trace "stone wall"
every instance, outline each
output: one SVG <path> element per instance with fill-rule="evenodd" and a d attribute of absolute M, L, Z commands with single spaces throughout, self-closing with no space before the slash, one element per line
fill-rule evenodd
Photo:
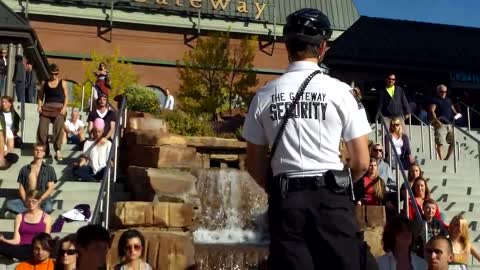
<path fill-rule="evenodd" d="M 121 166 L 128 175 L 127 186 L 133 201 L 115 203 L 110 224 L 116 229 L 108 259 L 110 270 L 119 260 L 117 253 L 118 249 L 118 239 L 125 230 L 132 228 L 140 230 L 147 240 L 144 258 L 156 270 L 180 270 L 194 268 L 194 248 L 192 232 L 198 225 L 201 211 L 201 205 L 196 186 L 198 169 L 205 169 L 213 167 L 229 167 L 244 168 L 244 160 L 246 149 L 246 143 L 235 140 L 207 137 L 184 137 L 169 133 L 167 124 L 162 120 L 153 118 L 152 115 L 130 112 L 123 142 L 126 154 Z"/>

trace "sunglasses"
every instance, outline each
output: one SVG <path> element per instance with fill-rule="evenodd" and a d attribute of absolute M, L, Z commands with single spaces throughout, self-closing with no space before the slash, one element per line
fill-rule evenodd
<path fill-rule="evenodd" d="M 53 76 L 58 76 L 60 74 L 57 72 L 55 72 L 50 74 Z"/>
<path fill-rule="evenodd" d="M 61 256 L 66 254 L 69 255 L 73 255 L 77 253 L 78 252 L 74 249 L 66 249 L 68 250 L 61 249 L 59 253 L 60 253 L 59 255 Z"/>
<path fill-rule="evenodd" d="M 383 152 L 383 149 L 374 149 L 375 152 Z"/>
<path fill-rule="evenodd" d="M 125 246 L 124 250 L 127 251 L 131 250 L 140 251 L 142 248 L 142 246 L 137 244 L 133 245 L 129 245 Z"/>
<path fill-rule="evenodd" d="M 388 78 L 389 81 L 395 81 L 397 79 L 393 78 Z"/>
<path fill-rule="evenodd" d="M 393 124 L 394 127 L 400 126 L 400 124 Z"/>

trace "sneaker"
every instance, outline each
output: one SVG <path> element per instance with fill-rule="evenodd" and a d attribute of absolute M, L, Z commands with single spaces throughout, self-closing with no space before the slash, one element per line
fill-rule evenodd
<path fill-rule="evenodd" d="M 7 219 L 14 219 L 16 218 L 16 214 L 7 210 L 6 212 L 5 210 L 4 218 Z"/>

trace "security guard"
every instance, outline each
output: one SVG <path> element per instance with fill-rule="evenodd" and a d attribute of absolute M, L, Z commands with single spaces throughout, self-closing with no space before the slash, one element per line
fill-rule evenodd
<path fill-rule="evenodd" d="M 351 87 L 320 72 L 319 65 L 327 49 L 327 41 L 332 32 L 328 18 L 317 9 L 302 9 L 288 16 L 284 31 L 284 37 L 289 57 L 290 64 L 286 73 L 257 92 L 251 103 L 243 128 L 243 136 L 247 141 L 247 168 L 251 176 L 269 193 L 269 206 L 270 254 L 268 262 L 270 270 L 291 270 L 335 269 L 336 270 L 377 269 L 377 266 L 366 245 L 358 237 L 358 228 L 352 211 L 353 205 L 345 189 L 338 189 L 327 178 L 330 172 L 341 172 L 343 165 L 339 157 L 340 139 L 344 140 L 351 157 L 349 167 L 354 181 L 360 178 L 368 167 L 369 159 L 367 134 L 371 131 L 363 106 L 354 97 Z M 278 147 L 272 147 L 273 156 L 269 159 L 268 151 L 278 135 Z M 268 174 L 270 164 L 273 177 Z M 300 89 L 302 94 L 295 98 Z M 287 120 L 284 129 L 280 127 Z"/>

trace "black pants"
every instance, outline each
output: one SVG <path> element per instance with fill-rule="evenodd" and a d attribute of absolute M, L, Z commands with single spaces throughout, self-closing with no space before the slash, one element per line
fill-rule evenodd
<path fill-rule="evenodd" d="M 347 270 L 375 270 L 379 268 L 365 243 L 359 237 L 359 231 L 353 211 L 353 204 L 346 195 L 338 195 L 324 187 L 314 191 L 289 192 L 283 199 L 273 193 L 269 197 L 269 208 L 268 212 L 270 231 L 270 255 L 268 261 L 269 270 L 315 270 L 324 269 Z"/>
<path fill-rule="evenodd" d="M 4 256 L 12 259 L 13 258 L 17 259 L 21 261 L 25 261 L 30 260 L 33 256 L 32 246 L 28 244 L 26 245 L 12 245 L 4 242 L 0 242 L 0 254 Z"/>

